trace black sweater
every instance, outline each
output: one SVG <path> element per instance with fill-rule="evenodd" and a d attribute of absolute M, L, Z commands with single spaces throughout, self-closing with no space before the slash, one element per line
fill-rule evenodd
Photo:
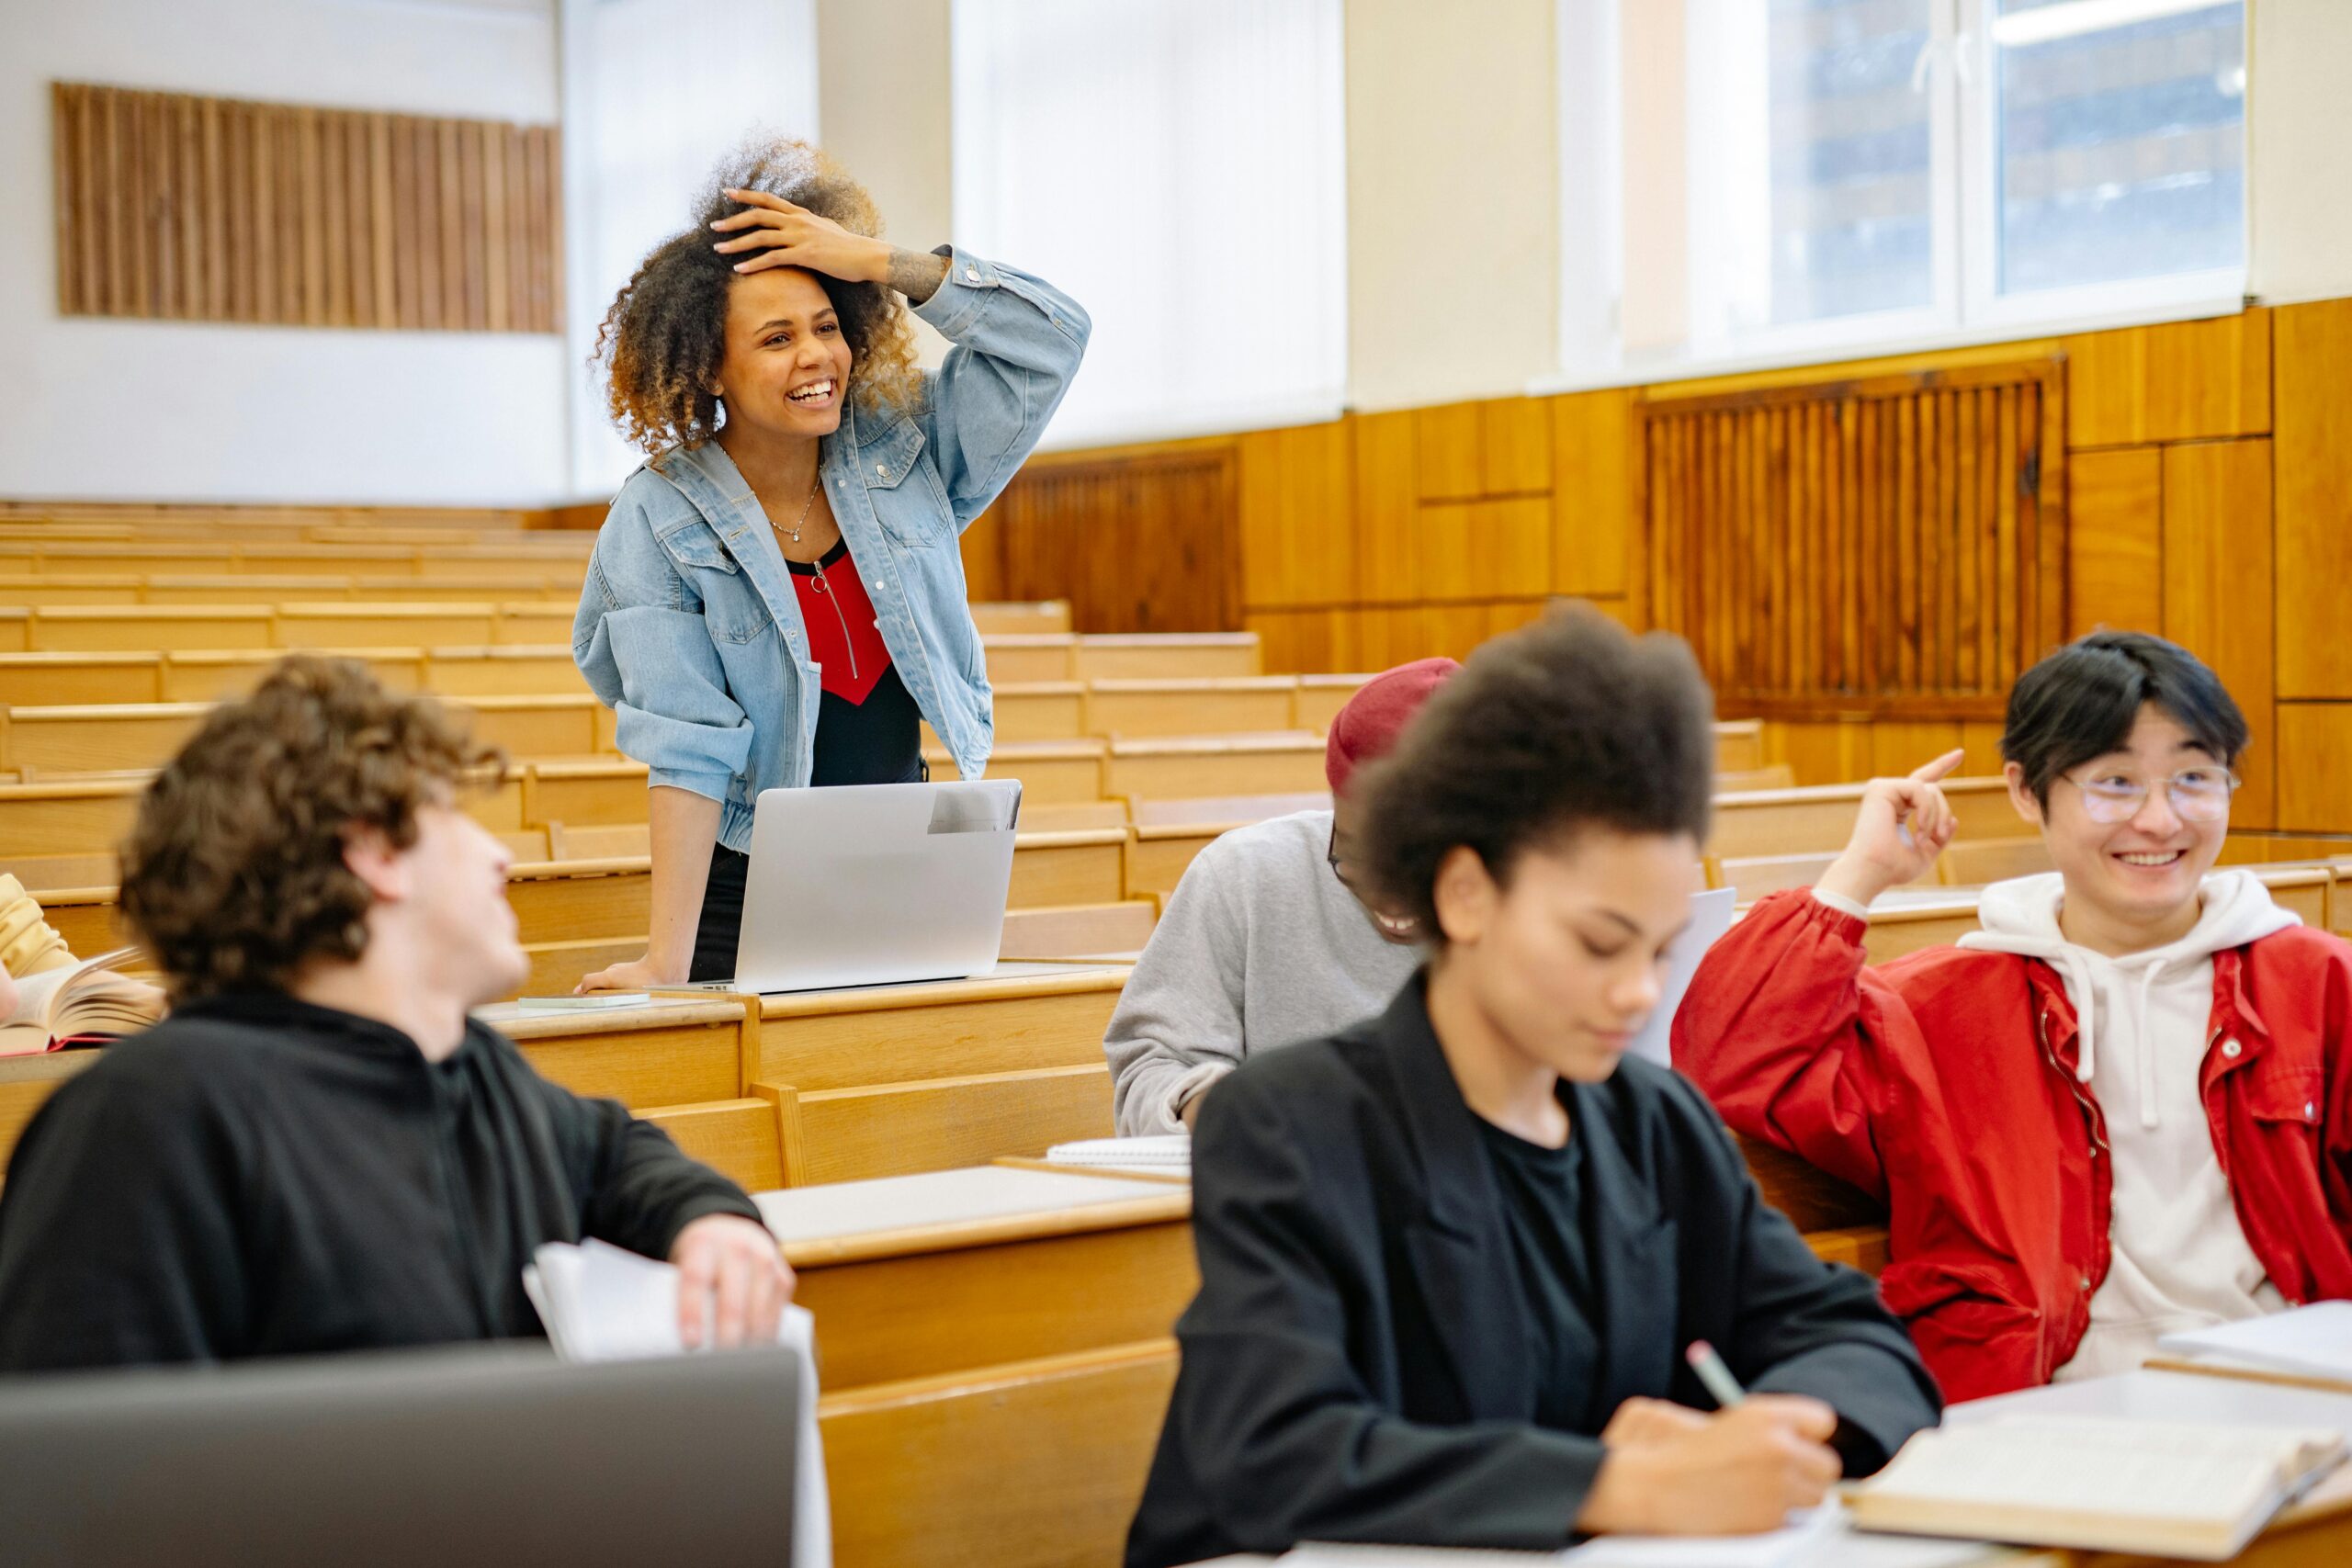
<path fill-rule="evenodd" d="M 430 1064 L 408 1036 L 388 1025 L 278 995 L 253 993 L 196 1001 L 60 1088 L 32 1121 L 15 1152 L 0 1202 L 0 1371 L 242 1358 L 541 1335 L 519 1278 L 537 1245 L 593 1236 L 660 1258 L 689 1221 L 716 1213 L 759 1218 L 744 1193 L 614 1101 L 582 1099 L 540 1078 L 509 1041 L 477 1022 L 447 1061 Z"/>

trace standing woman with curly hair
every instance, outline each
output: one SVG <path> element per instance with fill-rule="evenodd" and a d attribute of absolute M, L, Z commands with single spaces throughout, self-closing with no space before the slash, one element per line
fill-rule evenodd
<path fill-rule="evenodd" d="M 733 972 L 754 802 L 762 789 L 920 780 L 920 721 L 928 721 L 967 778 L 984 772 L 992 739 L 991 697 L 956 543 L 1032 450 L 1080 363 L 1091 323 L 1080 307 L 1039 279 L 948 246 L 926 254 L 890 247 L 868 194 L 813 146 L 784 141 L 752 147 L 723 165 L 691 229 L 656 247 L 612 304 L 598 339 L 615 423 L 650 458 L 623 486 L 599 535 L 574 627 L 573 656 L 594 692 L 616 711 L 619 749 L 649 765 L 653 891 L 648 953 L 587 976 L 581 988 L 627 988 L 726 976 Z M 935 373 L 916 365 L 909 307 L 955 345 Z"/>

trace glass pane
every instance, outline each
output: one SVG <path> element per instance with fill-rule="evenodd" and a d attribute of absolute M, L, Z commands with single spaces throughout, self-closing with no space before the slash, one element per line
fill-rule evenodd
<path fill-rule="evenodd" d="M 2245 53 L 2244 5 L 2186 6 L 2154 0 L 2134 7 L 2143 19 L 2090 27 L 2113 10 L 2043 0 L 2003 0 L 1994 31 L 1997 58 L 1999 288 L 2009 293 L 2234 266 L 2243 262 Z"/>
<path fill-rule="evenodd" d="M 1933 296 L 1930 97 L 1920 64 L 1930 36 L 1930 0 L 1771 0 L 1769 34 L 1771 215 L 1771 315 L 1776 324 L 1929 305 Z"/>

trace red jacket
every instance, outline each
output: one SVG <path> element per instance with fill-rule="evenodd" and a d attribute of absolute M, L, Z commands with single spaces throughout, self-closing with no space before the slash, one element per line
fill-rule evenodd
<path fill-rule="evenodd" d="M 1707 955 L 1675 1021 L 1673 1058 L 1739 1131 L 1781 1147 L 1887 1201 L 1891 1245 L 1880 1288 L 1954 1402 L 2045 1382 L 2075 1353 L 2109 1263 L 2109 1179 L 2102 1111 L 2075 1077 L 2075 1014 L 2056 971 L 2022 956 L 1936 947 L 1876 969 L 1864 966 L 1864 922 L 1796 890 L 1762 898 Z M 2211 1032 L 2199 1078 L 2209 1126 L 2247 1243 L 2289 1303 L 2352 1296 L 2352 943 L 2296 927 L 2215 954 Z"/>

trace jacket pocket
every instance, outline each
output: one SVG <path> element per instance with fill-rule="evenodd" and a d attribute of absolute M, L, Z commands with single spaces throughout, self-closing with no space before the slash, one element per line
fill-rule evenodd
<path fill-rule="evenodd" d="M 1888 1265 L 1880 1277 L 1881 1295 L 1887 1308 L 1901 1319 L 1951 1400 L 2041 1382 L 2040 1356 L 2042 1319 L 2036 1308 L 2010 1298 L 2015 1292 L 2004 1272 L 1990 1266 L 1904 1259 Z"/>
<path fill-rule="evenodd" d="M 954 516 L 922 434 L 910 423 L 902 427 L 909 438 L 888 442 L 888 456 L 872 457 L 878 448 L 870 448 L 864 476 L 876 517 L 892 543 L 905 549 L 930 549 L 954 541 L 956 533 Z"/>
<path fill-rule="evenodd" d="M 681 525 L 661 537 L 662 546 L 673 560 L 687 588 L 701 601 L 701 612 L 715 643 L 740 644 L 752 641 L 769 629 L 773 622 L 763 599 L 708 524 L 698 518 Z"/>

